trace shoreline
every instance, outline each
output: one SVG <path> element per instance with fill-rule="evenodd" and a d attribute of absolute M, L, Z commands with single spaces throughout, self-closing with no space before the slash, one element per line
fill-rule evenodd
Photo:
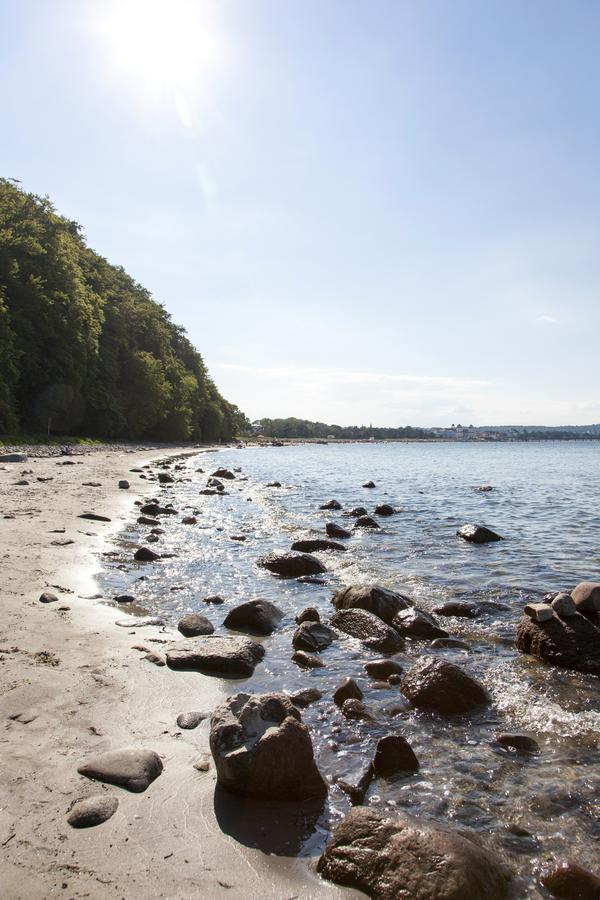
<path fill-rule="evenodd" d="M 66 457 L 30 457 L 26 462 L 0 464 L 0 534 L 3 568 L 0 635 L 1 707 L 2 734 L 0 754 L 2 793 L 8 798 L 0 810 L 0 839 L 4 896 L 12 900 L 61 897 L 213 897 L 246 898 L 250 896 L 320 898 L 358 897 L 363 895 L 322 882 L 305 862 L 289 857 L 275 857 L 239 843 L 226 833 L 227 821 L 215 813 L 213 765 L 207 773 L 194 769 L 194 763 L 208 752 L 208 719 L 193 731 L 179 731 L 175 722 L 178 713 L 197 708 L 209 712 L 229 693 L 235 692 L 235 684 L 195 673 L 176 672 L 150 664 L 132 645 L 141 642 L 157 649 L 165 639 L 164 628 L 115 627 L 120 610 L 89 598 L 98 592 L 94 576 L 101 567 L 101 554 L 136 513 L 134 504 L 151 486 L 129 471 L 154 460 L 218 450 L 223 446 L 186 446 L 137 450 L 84 447 L 63 467 Z M 77 773 L 77 766 L 93 753 L 129 746 L 153 749 L 162 757 L 164 773 L 141 795 L 89 780 Z M 101 793 L 119 798 L 116 815 L 97 828 L 73 830 L 65 819 L 74 801 Z M 45 589 L 56 592 L 61 602 L 43 605 L 38 598 Z M 110 517 L 107 523 L 77 518 L 88 510 Z M 129 491 L 117 488 L 123 477 L 131 482 Z M 86 481 L 100 482 L 100 487 L 83 486 Z M 23 477 L 29 485 L 15 485 Z"/>

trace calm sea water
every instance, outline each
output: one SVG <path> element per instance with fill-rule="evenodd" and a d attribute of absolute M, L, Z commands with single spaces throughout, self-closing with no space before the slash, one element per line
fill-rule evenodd
<path fill-rule="evenodd" d="M 148 529 L 132 524 L 105 576 L 107 594 L 131 590 L 143 608 L 174 622 L 188 610 L 206 613 L 219 631 L 230 606 L 259 596 L 272 600 L 286 613 L 282 628 L 264 641 L 268 654 L 251 679 L 226 683 L 226 690 L 295 690 L 314 685 L 326 696 L 302 713 L 312 732 L 318 762 L 325 774 L 351 779 L 372 756 L 378 737 L 396 731 L 408 738 L 422 765 L 417 776 L 373 783 L 366 802 L 380 808 L 400 806 L 416 814 L 456 823 L 487 834 L 529 884 L 536 865 L 558 853 L 595 867 L 600 836 L 600 704 L 598 679 L 550 668 L 518 653 L 512 642 L 524 602 L 551 590 L 568 590 L 581 580 L 600 580 L 600 442 L 532 444 L 334 444 L 232 450 L 189 457 L 177 473 L 183 480 L 171 486 L 148 485 L 148 495 L 171 503 L 185 516 L 196 510 L 199 524 L 187 527 L 171 516 L 155 549 L 179 555 L 152 566 L 131 565 L 130 544 L 142 542 Z M 327 668 L 305 673 L 291 662 L 294 617 L 305 605 L 317 606 L 324 621 L 332 613 L 331 596 L 341 585 L 374 581 L 412 596 L 427 611 L 449 598 L 481 603 L 484 611 L 476 620 L 442 619 L 443 627 L 469 644 L 469 650 L 436 651 L 484 681 L 492 696 L 492 707 L 476 715 L 450 720 L 406 708 L 398 688 L 374 689 L 362 666 L 377 655 L 343 636 L 322 654 Z M 254 565 L 267 552 L 288 550 L 293 540 L 324 535 L 324 523 L 334 520 L 347 527 L 352 520 L 318 506 L 333 497 L 346 509 L 388 502 L 399 510 L 396 516 L 380 520 L 381 530 L 355 532 L 345 553 L 317 554 L 327 567 L 326 586 L 277 579 Z M 328 698 L 343 676 L 356 677 L 382 724 L 349 723 Z M 541 756 L 525 759 L 500 749 L 492 739 L 499 730 L 527 731 L 542 745 Z M 505 537 L 505 541 L 476 547 L 456 538 L 456 528 L 471 521 L 489 526 Z M 333 786 L 327 819 L 320 821 L 306 852 L 315 852 L 331 825 L 349 807 L 345 794 Z M 198 495 L 216 466 L 241 469 L 223 497 Z M 400 656 L 407 666 L 431 649 L 423 642 L 411 642 Z M 204 598 L 218 593 L 226 599 L 224 606 L 206 606 Z M 376 482 L 375 490 L 360 487 L 368 478 Z M 491 493 L 474 490 L 485 483 L 493 486 Z M 244 534 L 245 542 L 232 541 L 231 536 Z M 535 889 L 522 885 L 523 897 Z M 275 479 L 282 488 L 266 488 Z"/>

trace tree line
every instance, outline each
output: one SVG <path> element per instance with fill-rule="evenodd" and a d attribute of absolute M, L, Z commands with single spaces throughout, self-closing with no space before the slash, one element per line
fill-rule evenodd
<path fill-rule="evenodd" d="M 49 199 L 24 192 L 12 180 L 0 179 L 0 412 L 0 434 L 49 430 L 59 434 L 81 434 L 104 438 L 207 441 L 226 440 L 250 427 L 246 417 L 220 395 L 201 357 L 161 304 L 119 266 L 112 265 L 88 247 L 78 224 L 59 215 Z"/>
<path fill-rule="evenodd" d="M 253 428 L 265 436 L 279 438 L 298 438 L 367 440 L 372 437 L 377 440 L 406 438 L 431 439 L 435 436 L 431 432 L 424 429 L 409 426 L 399 427 L 340 426 L 290 417 L 274 419 L 263 418 L 253 423 Z"/>

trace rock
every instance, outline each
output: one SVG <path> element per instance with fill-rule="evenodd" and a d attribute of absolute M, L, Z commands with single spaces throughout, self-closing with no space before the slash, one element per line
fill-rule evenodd
<path fill-rule="evenodd" d="M 433 610 L 438 615 L 453 617 L 474 618 L 479 614 L 479 610 L 477 606 L 471 603 L 455 601 L 447 601 Z"/>
<path fill-rule="evenodd" d="M 135 552 L 134 556 L 134 560 L 146 562 L 155 561 L 159 559 L 160 555 L 156 553 L 148 547 L 142 546 Z"/>
<path fill-rule="evenodd" d="M 554 612 L 551 606 L 545 603 L 528 603 L 524 609 L 524 614 L 532 619 L 534 622 L 541 623 L 551 620 L 554 616 Z"/>
<path fill-rule="evenodd" d="M 152 526 L 157 526 L 160 524 L 159 520 L 148 516 L 141 516 L 137 518 L 137 523 L 141 525 Z"/>
<path fill-rule="evenodd" d="M 99 514 L 93 513 L 85 513 L 80 515 L 77 517 L 84 519 L 93 521 L 110 522 L 111 520 L 110 518 Z"/>
<path fill-rule="evenodd" d="M 367 585 L 356 585 L 347 587 L 336 593 L 332 598 L 332 602 L 336 609 L 363 609 L 374 614 L 385 622 L 389 624 L 400 611 L 408 608 L 412 605 L 412 601 L 402 595 L 374 584 Z"/>
<path fill-rule="evenodd" d="M 283 612 L 276 606 L 268 600 L 258 599 L 246 602 L 230 610 L 223 624 L 228 628 L 256 635 L 270 635 L 277 627 L 283 617 Z"/>
<path fill-rule="evenodd" d="M 193 637 L 213 634 L 215 629 L 213 625 L 207 617 L 197 613 L 190 613 L 181 618 L 177 626 L 178 630 L 186 637 Z"/>
<path fill-rule="evenodd" d="M 489 697 L 484 687 L 477 681 L 457 666 L 446 661 L 431 657 L 423 657 L 412 667 L 402 681 L 402 692 L 415 706 L 432 710 L 445 714 L 459 714 L 489 703 Z"/>
<path fill-rule="evenodd" d="M 371 721 L 375 721 L 373 716 L 368 707 L 357 698 L 349 698 L 344 701 L 341 706 L 341 711 L 344 716 L 349 719 Z"/>
<path fill-rule="evenodd" d="M 134 628 L 154 626 L 164 626 L 165 620 L 159 617 L 136 617 L 132 616 L 127 619 L 116 620 L 115 624 L 120 627 L 130 628 Z"/>
<path fill-rule="evenodd" d="M 391 505 L 387 504 L 383 504 L 376 506 L 374 511 L 376 515 L 382 516 L 386 517 L 394 515 L 396 511 Z"/>
<path fill-rule="evenodd" d="M 108 820 L 116 811 L 118 807 L 118 798 L 108 795 L 96 795 L 80 801 L 75 804 L 67 817 L 68 824 L 75 828 L 84 828 L 97 826 Z"/>
<path fill-rule="evenodd" d="M 159 540 L 159 535 L 150 533 L 145 539 L 146 543 L 157 543 Z"/>
<path fill-rule="evenodd" d="M 163 769 L 161 759 L 155 751 L 133 748 L 126 748 L 102 753 L 92 756 L 76 770 L 81 774 L 92 779 L 121 786 L 133 792 L 143 792 L 161 773 Z"/>
<path fill-rule="evenodd" d="M 208 772 L 210 768 L 210 758 L 206 755 L 202 755 L 192 766 L 198 771 L 204 772 Z"/>
<path fill-rule="evenodd" d="M 165 657 L 161 654 L 157 652 L 153 651 L 149 651 L 143 658 L 147 661 L 159 667 L 162 667 L 166 665 L 166 661 Z"/>
<path fill-rule="evenodd" d="M 337 778 L 336 783 L 348 796 L 353 806 L 362 804 L 373 778 L 373 768 L 369 764 L 358 776 L 350 782 L 344 779 Z"/>
<path fill-rule="evenodd" d="M 466 541 L 478 544 L 502 540 L 503 538 L 491 530 L 484 526 L 473 524 L 463 525 L 455 534 Z"/>
<path fill-rule="evenodd" d="M 302 668 L 306 668 L 308 669 L 325 667 L 325 665 L 321 659 L 304 651 L 301 650 L 294 653 L 292 657 L 292 661 Z"/>
<path fill-rule="evenodd" d="M 283 485 L 278 481 L 271 481 L 266 484 L 266 487 L 279 488 Z"/>
<path fill-rule="evenodd" d="M 448 636 L 448 632 L 441 628 L 433 616 L 423 610 L 416 607 L 409 608 L 398 613 L 392 621 L 392 625 L 401 635 L 419 639 L 430 640 Z"/>
<path fill-rule="evenodd" d="M 375 483 L 371 480 L 369 480 L 362 485 L 363 488 L 374 488 L 376 487 Z"/>
<path fill-rule="evenodd" d="M 478 492 L 490 492 L 494 489 L 493 486 L 489 485 L 483 485 L 479 486 L 475 486 L 473 489 Z"/>
<path fill-rule="evenodd" d="M 305 708 L 323 697 L 322 692 L 315 688 L 306 688 L 306 689 L 298 691 L 290 695 L 290 699 L 294 705 L 301 708 Z"/>
<path fill-rule="evenodd" d="M 333 702 L 340 708 L 346 700 L 351 699 L 362 700 L 364 695 L 362 691 L 354 679 L 350 677 L 346 677 L 336 689 L 333 694 Z"/>
<path fill-rule="evenodd" d="M 600 625 L 597 617 L 595 623 L 585 615 L 579 614 L 565 618 L 561 618 L 553 614 L 551 618 L 538 623 L 524 614 L 517 627 L 516 645 L 518 649 L 543 661 L 560 667 L 573 669 L 581 672 L 600 676 Z"/>
<path fill-rule="evenodd" d="M 213 496 L 219 493 L 215 490 L 210 488 L 206 488 L 199 491 L 199 495 Z"/>
<path fill-rule="evenodd" d="M 209 597 L 204 598 L 204 603 L 208 604 L 217 605 L 221 605 L 226 601 L 219 595 L 214 595 Z"/>
<path fill-rule="evenodd" d="M 141 513 L 153 517 L 161 515 L 177 515 L 177 510 L 170 506 L 161 507 L 158 503 L 152 502 L 143 505 L 140 509 Z"/>
<path fill-rule="evenodd" d="M 299 625 L 306 621 L 320 622 L 320 617 L 319 613 L 317 609 L 313 607 L 307 607 L 300 612 L 295 618 L 296 623 Z"/>
<path fill-rule="evenodd" d="M 124 480 L 119 480 L 118 485 L 119 489 L 127 490 L 131 487 L 129 481 L 122 479 Z"/>
<path fill-rule="evenodd" d="M 175 644 L 166 653 L 167 665 L 172 669 L 201 671 L 206 674 L 228 677 L 246 677 L 252 674 L 257 663 L 263 658 L 265 651 L 261 644 L 242 637 L 209 635 L 189 639 L 185 643 Z"/>
<path fill-rule="evenodd" d="M 369 528 L 376 529 L 380 528 L 379 524 L 371 517 L 368 515 L 365 515 L 358 517 L 355 523 L 355 528 Z"/>
<path fill-rule="evenodd" d="M 212 477 L 217 478 L 222 478 L 227 480 L 231 480 L 235 479 L 235 474 L 231 471 L 225 468 L 219 468 L 212 473 Z"/>
<path fill-rule="evenodd" d="M 402 680 L 402 676 L 403 675 L 394 673 L 388 676 L 388 681 L 389 685 L 400 685 Z"/>
<path fill-rule="evenodd" d="M 343 513 L 343 515 L 347 517 L 358 518 L 362 516 L 368 515 L 368 511 L 363 507 L 356 507 L 352 509 Z"/>
<path fill-rule="evenodd" d="M 238 542 L 244 542 L 246 541 L 248 536 L 246 535 L 230 535 L 230 540 Z"/>
<path fill-rule="evenodd" d="M 432 649 L 453 649 L 470 650 L 469 646 L 465 641 L 450 637 L 446 637 L 442 638 L 438 638 L 433 641 L 431 645 Z"/>
<path fill-rule="evenodd" d="M 322 539 L 308 539 L 306 540 L 300 540 L 293 543 L 291 549 L 295 551 L 299 551 L 303 553 L 312 553 L 320 551 L 345 551 L 346 547 L 338 542 Z"/>
<path fill-rule="evenodd" d="M 372 613 L 362 609 L 344 609 L 335 613 L 331 620 L 331 625 L 338 630 L 361 640 L 367 648 L 383 653 L 390 652 L 395 652 L 403 648 L 404 643 L 397 631 Z"/>
<path fill-rule="evenodd" d="M 380 777 L 388 778 L 401 772 L 413 773 L 419 770 L 419 762 L 407 740 L 402 735 L 392 734 L 380 739 L 377 744 L 376 751 L 373 761 L 373 768 L 376 775 Z"/>
<path fill-rule="evenodd" d="M 496 740 L 501 746 L 513 749 L 519 752 L 532 753 L 539 753 L 540 749 L 539 744 L 533 738 L 520 734 L 501 733 L 496 735 Z"/>
<path fill-rule="evenodd" d="M 208 488 L 213 488 L 220 492 L 224 491 L 224 486 L 222 482 L 218 479 L 213 477 L 210 477 L 207 482 Z"/>
<path fill-rule="evenodd" d="M 379 659 L 368 662 L 363 666 L 370 678 L 382 679 L 386 679 L 393 675 L 403 675 L 403 666 L 397 661 L 393 659 Z"/>
<path fill-rule="evenodd" d="M 203 720 L 207 718 L 207 714 L 199 711 L 192 711 L 188 712 L 180 713 L 177 718 L 176 723 L 179 728 L 186 730 L 191 730 L 196 728 Z"/>
<path fill-rule="evenodd" d="M 189 517 L 184 517 L 182 520 L 182 524 L 187 525 L 193 525 L 197 524 L 197 518 L 194 516 L 187 516 Z"/>
<path fill-rule="evenodd" d="M 171 484 L 175 482 L 175 479 L 170 474 L 165 472 L 160 472 L 162 473 L 158 473 L 158 479 L 159 483 L 164 484 Z"/>
<path fill-rule="evenodd" d="M 316 585 L 324 585 L 328 582 L 324 579 L 313 576 L 302 576 L 297 579 L 297 583 Z"/>
<path fill-rule="evenodd" d="M 136 598 L 132 595 L 128 595 L 125 594 L 114 597 L 114 602 L 121 603 L 121 604 L 136 603 Z"/>
<path fill-rule="evenodd" d="M 268 800 L 297 801 L 326 796 L 327 787 L 315 763 L 310 735 L 297 709 L 285 694 L 271 693 L 260 695 L 239 694 L 230 698 L 212 714 L 210 726 L 210 747 L 215 764 L 218 783 L 224 788 L 238 794 Z"/>
<path fill-rule="evenodd" d="M 308 621 L 300 624 L 294 633 L 292 643 L 295 650 L 302 650 L 310 652 L 323 650 L 330 645 L 335 638 L 335 633 L 327 626 L 319 622 L 314 622 Z"/>
<path fill-rule="evenodd" d="M 562 592 L 557 594 L 550 604 L 555 613 L 562 618 L 577 615 L 578 609 L 571 595 L 566 592 Z"/>
<path fill-rule="evenodd" d="M 6 454 L 0 455 L 0 463 L 19 463 L 26 462 L 28 458 L 26 454 L 18 453 L 10 453 Z"/>
<path fill-rule="evenodd" d="M 39 598 L 39 602 L 46 604 L 56 602 L 58 602 L 60 598 L 52 592 L 46 591 L 41 594 Z"/>
<path fill-rule="evenodd" d="M 346 539 L 351 537 L 351 532 L 343 528 L 336 523 L 332 522 L 328 522 L 325 527 L 327 535 L 330 537 Z"/>
<path fill-rule="evenodd" d="M 600 582 L 581 582 L 571 592 L 571 596 L 579 612 L 584 613 L 589 613 L 600 612 Z"/>
<path fill-rule="evenodd" d="M 600 896 L 600 877 L 571 860 L 560 860 L 541 873 L 540 880 L 543 886 L 555 897 L 565 900 L 598 900 Z"/>
<path fill-rule="evenodd" d="M 340 510 L 342 507 L 340 503 L 335 499 L 331 499 L 325 503 L 320 506 L 319 509 L 324 510 Z"/>
<path fill-rule="evenodd" d="M 385 816 L 368 807 L 353 808 L 335 829 L 325 851 L 319 860 L 317 870 L 323 877 L 338 884 L 359 889 L 376 900 L 502 900 L 507 896 L 510 875 L 479 843 L 462 832 L 402 813 Z"/>
<path fill-rule="evenodd" d="M 325 566 L 315 557 L 309 554 L 299 553 L 287 553 L 279 554 L 273 553 L 258 560 L 257 565 L 269 571 L 282 577 L 292 577 L 294 578 L 306 575 L 314 575 L 322 573 L 326 571 Z"/>

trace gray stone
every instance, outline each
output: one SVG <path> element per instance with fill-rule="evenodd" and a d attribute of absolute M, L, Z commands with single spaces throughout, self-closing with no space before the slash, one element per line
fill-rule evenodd
<path fill-rule="evenodd" d="M 108 820 L 116 811 L 118 807 L 118 798 L 108 795 L 96 795 L 80 801 L 75 804 L 67 817 L 68 824 L 75 828 L 84 828 L 97 826 Z"/>
<path fill-rule="evenodd" d="M 206 713 L 195 711 L 190 711 L 188 712 L 180 713 L 177 718 L 176 723 L 179 728 L 186 730 L 191 730 L 196 728 L 202 721 L 208 717 Z"/>
<path fill-rule="evenodd" d="M 438 638 L 448 637 L 448 632 L 441 628 L 433 616 L 423 610 L 416 607 L 411 608 L 399 612 L 392 622 L 392 625 L 401 635 L 413 638 L 427 640 Z"/>
<path fill-rule="evenodd" d="M 524 609 L 524 614 L 529 617 L 534 621 L 538 623 L 542 623 L 551 620 L 554 616 L 554 612 L 551 606 L 545 603 L 528 603 Z"/>
<path fill-rule="evenodd" d="M 600 677 L 600 619 L 597 614 L 579 614 L 563 618 L 553 614 L 551 618 L 543 622 L 535 621 L 528 616 L 523 616 L 517 628 L 516 645 L 518 649 L 543 661 L 560 667 L 572 669 Z"/>
<path fill-rule="evenodd" d="M 60 598 L 53 593 L 48 591 L 44 591 L 39 598 L 39 602 L 46 604 L 56 602 L 58 602 Z"/>
<path fill-rule="evenodd" d="M 197 613 L 189 613 L 180 619 L 177 626 L 178 630 L 186 637 L 195 637 L 203 635 L 209 635 L 215 632 L 214 626 L 207 617 Z"/>
<path fill-rule="evenodd" d="M 335 633 L 329 627 L 318 622 L 312 622 L 308 621 L 300 624 L 294 633 L 292 643 L 295 650 L 303 650 L 309 652 L 319 651 L 324 649 L 329 646 L 336 637 Z"/>
<path fill-rule="evenodd" d="M 18 453 L 10 453 L 6 454 L 0 455 L 0 463 L 19 463 L 26 462 L 28 458 L 26 454 Z"/>
<path fill-rule="evenodd" d="M 290 577 L 295 578 L 306 575 L 314 575 L 322 573 L 326 571 L 325 567 L 316 557 L 303 553 L 290 553 L 278 554 L 274 553 L 258 560 L 256 565 L 282 577 Z"/>
<path fill-rule="evenodd" d="M 226 677 L 246 677 L 252 674 L 257 663 L 263 658 L 265 651 L 263 646 L 256 642 L 242 637 L 209 635 L 203 637 L 189 638 L 186 642 L 174 645 L 168 649 L 166 656 L 168 666 L 173 669 L 198 671 L 212 675 Z"/>
<path fill-rule="evenodd" d="M 137 617 L 131 616 L 130 618 L 118 620 L 114 623 L 120 627 L 129 628 L 134 628 L 154 626 L 163 626 L 165 623 L 164 619 L 157 617 Z"/>
<path fill-rule="evenodd" d="M 577 607 L 570 594 L 566 592 L 562 592 L 557 594 L 550 604 L 555 613 L 562 618 L 569 617 L 577 615 L 578 611 Z"/>
<path fill-rule="evenodd" d="M 432 657 L 423 657 L 412 667 L 402 681 L 402 692 L 415 706 L 433 710 L 440 713 L 452 715 L 467 712 L 479 706 L 489 704 L 489 697 L 486 690 L 480 683 L 457 666 L 444 660 Z"/>
<path fill-rule="evenodd" d="M 79 766 L 77 771 L 81 774 L 93 779 L 123 787 L 133 792 L 142 792 L 161 774 L 163 767 L 160 757 L 154 751 L 134 748 L 127 748 L 101 753 L 93 756 Z"/>
<path fill-rule="evenodd" d="M 588 613 L 600 612 L 600 582 L 581 582 L 571 592 L 572 598 L 579 612 Z"/>
<path fill-rule="evenodd" d="M 264 636 L 269 635 L 277 628 L 283 617 L 283 612 L 274 604 L 267 600 L 255 599 L 244 603 L 230 610 L 223 623 L 225 627 L 251 634 Z"/>
<path fill-rule="evenodd" d="M 382 653 L 399 651 L 404 646 L 404 642 L 396 630 L 388 625 L 374 614 L 362 609 L 346 609 L 337 611 L 331 619 L 331 625 L 338 630 L 360 640 L 369 649 Z"/>
<path fill-rule="evenodd" d="M 412 601 L 398 593 L 374 584 L 355 585 L 344 588 L 336 593 L 331 600 L 337 610 L 350 609 L 363 609 L 373 614 L 389 624 L 399 612 L 412 606 Z"/>
<path fill-rule="evenodd" d="M 456 534 L 467 542 L 479 544 L 503 540 L 503 538 L 488 528 L 477 524 L 469 524 L 463 526 L 457 530 Z"/>

